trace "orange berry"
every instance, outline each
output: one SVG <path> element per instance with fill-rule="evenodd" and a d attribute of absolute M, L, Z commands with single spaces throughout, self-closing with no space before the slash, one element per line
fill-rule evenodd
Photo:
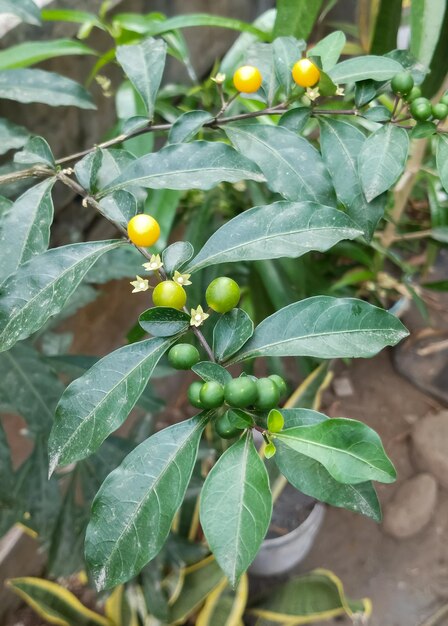
<path fill-rule="evenodd" d="M 295 82 L 300 86 L 306 88 L 315 86 L 319 82 L 320 76 L 320 71 L 317 66 L 308 59 L 304 58 L 295 63 L 292 70 L 292 75 Z"/>
<path fill-rule="evenodd" d="M 132 218 L 128 223 L 127 230 L 129 238 L 135 245 L 146 247 L 152 246 L 158 239 L 160 235 L 160 227 L 158 222 L 152 217 L 146 214 L 138 214 Z"/>
<path fill-rule="evenodd" d="M 239 92 L 248 93 L 254 93 L 261 87 L 262 81 L 262 76 L 257 67 L 247 65 L 239 68 L 234 72 L 233 81 L 235 87 Z"/>

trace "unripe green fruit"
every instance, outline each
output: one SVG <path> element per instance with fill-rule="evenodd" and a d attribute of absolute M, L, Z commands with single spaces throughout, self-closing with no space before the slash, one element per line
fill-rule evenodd
<path fill-rule="evenodd" d="M 190 386 L 187 393 L 190 404 L 195 407 L 201 409 L 205 408 L 200 399 L 200 394 L 203 384 L 203 383 L 199 381 L 194 381 Z"/>
<path fill-rule="evenodd" d="M 225 386 L 224 389 L 225 400 L 228 405 L 237 408 L 244 408 L 254 404 L 258 398 L 257 385 L 252 379 L 246 376 L 229 381 Z"/>
<path fill-rule="evenodd" d="M 279 389 L 280 394 L 280 398 L 284 397 L 287 393 L 287 385 L 284 379 L 280 376 L 276 374 L 273 374 L 269 376 L 269 378 L 274 381 Z"/>
<path fill-rule="evenodd" d="M 180 343 L 172 347 L 168 353 L 168 361 L 173 368 L 181 370 L 187 370 L 200 361 L 200 356 L 197 348 L 190 344 Z"/>
<path fill-rule="evenodd" d="M 409 72 L 400 72 L 393 77 L 391 83 L 392 90 L 395 94 L 400 95 L 405 95 L 411 92 L 414 85 L 414 80 L 412 76 Z"/>
<path fill-rule="evenodd" d="M 439 103 L 448 105 L 448 93 L 445 93 L 440 100 L 440 102 Z"/>
<path fill-rule="evenodd" d="M 181 310 L 186 303 L 187 297 L 186 293 L 183 287 L 176 282 L 171 280 L 166 280 L 157 284 L 157 285 L 154 289 L 152 296 L 153 302 L 155 306 L 169 307 Z"/>
<path fill-rule="evenodd" d="M 425 121 L 432 115 L 432 110 L 430 101 L 426 98 L 421 97 L 413 101 L 410 106 L 410 111 L 415 120 L 420 121 Z"/>
<path fill-rule="evenodd" d="M 200 391 L 199 398 L 203 406 L 207 409 L 211 409 L 219 407 L 223 404 L 224 400 L 224 390 L 221 384 L 216 381 L 209 381 L 204 383 Z"/>
<path fill-rule="evenodd" d="M 261 378 L 256 382 L 257 387 L 258 397 L 255 403 L 255 407 L 260 410 L 272 409 L 277 406 L 280 398 L 280 391 L 276 383 L 271 378 Z"/>
<path fill-rule="evenodd" d="M 410 93 L 406 95 L 406 98 L 405 98 L 408 103 L 410 103 L 417 99 L 417 98 L 421 97 L 421 90 L 418 86 L 414 86 L 410 92 Z"/>
<path fill-rule="evenodd" d="M 233 309 L 238 304 L 240 297 L 240 289 L 237 283 L 233 279 L 226 277 L 218 277 L 209 284 L 205 294 L 207 303 L 210 308 L 219 313 L 225 313 Z"/>
<path fill-rule="evenodd" d="M 222 415 L 218 417 L 214 423 L 217 434 L 222 438 L 227 439 L 231 439 L 237 436 L 241 433 L 241 429 L 237 427 L 230 421 L 228 411 Z"/>
<path fill-rule="evenodd" d="M 440 120 L 444 120 L 448 115 L 448 104 L 445 104 L 441 102 L 437 103 L 439 104 L 432 105 L 432 114 L 435 119 Z"/>

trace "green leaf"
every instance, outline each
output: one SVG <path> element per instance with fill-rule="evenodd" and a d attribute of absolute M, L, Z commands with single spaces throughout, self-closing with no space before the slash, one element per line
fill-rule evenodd
<path fill-rule="evenodd" d="M 29 139 L 23 149 L 14 155 L 14 161 L 18 163 L 29 164 L 42 164 L 53 169 L 55 168 L 55 160 L 50 147 L 46 140 L 41 137 L 36 136 Z"/>
<path fill-rule="evenodd" d="M 151 189 L 148 193 L 146 204 L 147 210 L 159 223 L 161 230 L 161 234 L 155 246 L 155 251 L 160 252 L 166 249 L 179 204 L 182 196 L 181 192 L 169 189 Z"/>
<path fill-rule="evenodd" d="M 335 480 L 342 483 L 355 484 L 373 480 L 386 483 L 392 483 L 396 477 L 395 469 L 386 454 L 379 437 L 373 430 L 363 423 L 354 420 L 341 418 L 334 418 L 326 420 L 314 425 L 298 426 L 286 429 L 279 433 L 275 434 L 275 439 L 280 441 L 294 450 L 321 463 Z"/>
<path fill-rule="evenodd" d="M 445 134 L 440 134 L 437 139 L 436 158 L 437 168 L 443 188 L 448 194 L 448 138 Z"/>
<path fill-rule="evenodd" d="M 53 370 L 36 350 L 28 344 L 24 343 L 13 347 L 10 351 L 0 353 L 0 406 L 6 411 L 19 415 L 26 421 L 29 431 L 34 434 L 41 433 L 47 434 L 52 426 L 54 413 L 57 403 L 64 390 L 63 385 Z"/>
<path fill-rule="evenodd" d="M 45 60 L 70 55 L 97 55 L 95 51 L 84 44 L 78 41 L 70 39 L 56 39 L 49 41 L 45 41 L 27 42 L 12 46 L 4 50 L 0 51 L 0 70 L 12 69 L 26 67 L 39 63 Z"/>
<path fill-rule="evenodd" d="M 226 125 L 225 131 L 229 138 L 239 151 L 258 165 L 266 178 L 268 186 L 272 191 L 279 193 L 288 200 L 308 200 L 329 206 L 335 206 L 335 198 L 329 175 L 317 150 L 305 139 L 296 135 L 285 128 L 255 123 L 241 123 L 237 125 Z"/>
<path fill-rule="evenodd" d="M 359 173 L 364 194 L 369 202 L 384 192 L 389 190 L 399 178 L 404 170 L 407 159 L 409 147 L 409 137 L 407 131 L 392 124 L 385 124 L 368 138 L 364 143 L 359 154 L 358 161 Z"/>
<path fill-rule="evenodd" d="M 371 482 L 366 482 L 355 485 L 348 485 L 337 482 L 321 464 L 310 457 L 306 456 L 277 440 L 276 445 L 277 451 L 275 457 L 275 461 L 280 471 L 295 488 L 309 496 L 337 507 L 341 507 L 370 517 L 377 522 L 381 521 L 381 508 L 375 490 Z M 328 420 L 326 416 L 320 413 L 306 409 L 280 409 L 285 420 L 286 428 L 316 424 Z"/>
<path fill-rule="evenodd" d="M 358 157 L 366 141 L 365 136 L 361 130 L 346 122 L 335 120 L 322 116 L 319 120 L 321 131 L 321 147 L 323 158 L 332 177 L 334 186 L 339 199 L 345 206 L 350 217 L 362 230 L 366 239 L 371 240 L 377 225 L 384 213 L 385 197 L 379 198 L 369 204 L 364 194 L 358 172 Z"/>
<path fill-rule="evenodd" d="M 378 85 L 382 84 L 369 79 L 365 80 L 362 80 L 355 83 L 355 103 L 358 108 L 362 107 L 366 104 L 370 102 L 377 96 Z"/>
<path fill-rule="evenodd" d="M 97 190 L 97 181 L 100 169 L 102 165 L 103 157 L 106 152 L 99 149 L 95 149 L 80 160 L 75 164 L 74 169 L 76 177 L 83 188 L 87 190 L 90 193 L 95 193 Z"/>
<path fill-rule="evenodd" d="M 165 248 L 162 253 L 162 261 L 166 273 L 170 276 L 183 265 L 190 260 L 194 253 L 193 245 L 187 241 L 178 241 Z"/>
<path fill-rule="evenodd" d="M 209 416 L 205 413 L 162 430 L 146 440 L 127 456 L 121 465 L 106 478 L 93 503 L 91 518 L 86 535 L 86 557 L 90 572 L 98 589 L 110 588 L 133 577 L 160 551 L 168 536 L 173 518 L 182 502 L 195 464 L 201 436 Z"/>
<path fill-rule="evenodd" d="M 273 44 L 261 43 L 257 42 L 250 46 L 246 53 L 244 63 L 258 68 L 262 76 L 262 85 L 258 94 L 260 98 L 265 100 L 270 105 L 272 105 L 278 91 L 280 84 L 276 71 Z"/>
<path fill-rule="evenodd" d="M 129 221 L 133 217 L 138 213 L 138 208 L 137 201 L 134 195 L 124 190 L 118 190 L 100 200 L 101 211 L 107 218 L 115 223 L 120 225 L 124 228 L 126 228 Z"/>
<path fill-rule="evenodd" d="M 44 21 L 54 21 L 61 22 L 78 23 L 84 25 L 91 24 L 103 30 L 106 30 L 106 28 L 95 14 L 84 11 L 80 11 L 67 9 L 45 9 L 41 11 L 41 16 Z"/>
<path fill-rule="evenodd" d="M 437 132 L 437 126 L 433 122 L 427 121 L 425 122 L 419 122 L 414 126 L 410 132 L 410 138 L 413 139 L 426 138 L 435 135 Z"/>
<path fill-rule="evenodd" d="M 19 18 L 23 22 L 33 25 L 39 26 L 41 22 L 40 19 L 40 11 L 37 5 L 31 0 L 0 0 L 0 13 L 7 13 L 12 14 Z"/>
<path fill-rule="evenodd" d="M 377 122 L 386 122 L 391 120 L 391 111 L 383 106 L 376 106 L 369 108 L 364 114 L 363 112 L 363 117 L 369 120 Z"/>
<path fill-rule="evenodd" d="M 439 60 L 446 58 L 448 51 L 448 10 L 445 9 L 443 20 L 441 20 L 441 13 L 436 17 L 443 22 L 442 23 L 438 40 L 433 52 L 431 61 L 429 65 L 429 70 L 422 85 L 422 91 L 425 96 L 429 97 L 433 97 L 443 85 L 446 75 L 446 67 Z M 431 21 L 433 20 L 434 14 L 432 14 Z M 426 69 L 425 64 L 422 68 Z"/>
<path fill-rule="evenodd" d="M 287 129 L 295 133 L 300 133 L 306 125 L 311 116 L 311 108 L 307 106 L 301 106 L 291 109 L 282 115 L 279 121 L 278 125 Z"/>
<path fill-rule="evenodd" d="M 221 142 L 194 141 L 190 143 L 173 145 L 164 148 L 158 152 L 145 155 L 136 160 L 127 167 L 121 175 L 113 181 L 103 190 L 102 196 L 118 189 L 134 184 L 155 189 L 210 189 L 222 181 L 235 182 L 246 179 L 264 182 L 264 177 L 253 162 L 239 154 L 231 147 Z"/>
<path fill-rule="evenodd" d="M 286 95 L 288 96 L 295 85 L 292 76 L 291 70 L 296 61 L 300 59 L 306 49 L 306 45 L 305 41 L 296 39 L 295 37 L 278 37 L 273 41 L 272 50 L 275 73 L 279 84 L 283 88 Z"/>
<path fill-rule="evenodd" d="M 214 233 L 185 270 L 191 273 L 205 267 L 226 262 L 236 262 L 290 257 L 296 258 L 312 250 L 325 251 L 343 239 L 354 239 L 363 234 L 346 214 L 336 209 L 311 202 L 291 202 L 281 201 L 273 204 L 253 208 L 245 211 L 226 223 Z"/>
<path fill-rule="evenodd" d="M 49 245 L 50 229 L 53 218 L 53 204 L 51 194 L 55 179 L 48 179 L 29 189 L 16 200 L 3 214 L 0 221 L 0 244 L 2 251 L 2 262 L 0 266 L 0 284 L 20 266 L 32 257 L 45 251 Z"/>
<path fill-rule="evenodd" d="M 157 337 L 170 337 L 187 331 L 190 326 L 190 316 L 186 313 L 170 307 L 152 307 L 142 313 L 139 317 L 139 325 L 148 333 Z"/>
<path fill-rule="evenodd" d="M 0 119 L 0 154 L 4 154 L 10 150 L 21 148 L 27 141 L 30 135 L 29 131 L 23 127 L 15 124 L 5 119 Z"/>
<path fill-rule="evenodd" d="M 364 56 L 353 58 L 343 61 L 332 68 L 329 72 L 330 77 L 336 84 L 355 82 L 368 79 L 383 81 L 391 79 L 397 73 L 403 71 L 402 65 L 393 59 L 386 57 L 371 55 Z"/>
<path fill-rule="evenodd" d="M 384 54 L 397 47 L 397 38 L 402 16 L 402 0 L 380 0 L 376 19 L 375 23 L 370 52 L 375 55 L 379 55 Z"/>
<path fill-rule="evenodd" d="M 194 138 L 204 125 L 205 124 L 211 122 L 214 118 L 209 112 L 201 110 L 197 110 L 193 111 L 188 111 L 179 116 L 172 126 L 168 136 L 168 143 L 173 144 L 184 142 L 187 142 Z"/>
<path fill-rule="evenodd" d="M 135 45 L 118 46 L 116 52 L 116 57 L 126 74 L 145 103 L 149 119 L 153 119 L 155 102 L 165 66 L 167 44 L 161 39 L 148 38 Z"/>
<path fill-rule="evenodd" d="M 17 272 L 8 277 L 0 288 L 0 351 L 7 350 L 20 340 L 24 339 L 43 326 L 50 317 L 59 313 L 91 267 L 102 254 L 123 244 L 122 240 L 112 240 L 73 244 L 48 250 L 42 254 L 36 255 L 18 268 Z"/>
<path fill-rule="evenodd" d="M 316 296 L 289 305 L 264 320 L 256 329 L 252 337 L 245 345 L 230 361 L 235 362 L 258 356 L 312 356 L 318 358 L 334 358 L 367 357 L 373 356 L 387 345 L 394 345 L 409 334 L 401 322 L 391 314 L 366 302 L 352 298 L 335 298 L 328 296 Z"/>
<path fill-rule="evenodd" d="M 284 35 L 292 35 L 300 39 L 301 38 L 307 39 L 310 35 L 324 0 L 277 0 L 277 15 L 274 27 L 274 37 L 278 37 Z"/>
<path fill-rule="evenodd" d="M 4 513 L 4 509 L 10 506 L 14 487 L 14 475 L 13 471 L 10 451 L 7 438 L 0 420 L 0 474 L 1 478 L 0 485 L 0 509 L 2 512 L 2 516 Z M 1 359 L 0 361 L 0 368 L 1 366 Z"/>
<path fill-rule="evenodd" d="M 411 7 L 411 31 L 410 52 L 426 66 L 429 66 L 439 38 L 442 27 L 443 19 L 446 9 L 446 4 L 445 0 L 413 0 Z"/>
<path fill-rule="evenodd" d="M 213 351 L 218 361 L 223 361 L 232 355 L 240 349 L 252 335 L 254 331 L 254 326 L 253 322 L 247 313 L 241 309 L 235 308 L 221 316 L 214 328 L 213 333 Z"/>
<path fill-rule="evenodd" d="M 109 354 L 99 361 L 89 370 L 70 384 L 62 396 L 56 410 L 54 423 L 49 441 L 50 472 L 54 471 L 58 464 L 65 465 L 85 458 L 97 450 L 104 440 L 124 422 L 145 388 L 152 372 L 172 341 L 152 338 L 144 341 L 127 345 Z"/>
<path fill-rule="evenodd" d="M 0 71 L 0 98 L 17 101 L 23 103 L 42 103 L 51 106 L 76 106 L 83 109 L 97 109 L 89 93 L 80 85 L 74 81 L 58 74 L 38 69 L 16 69 Z"/>
<path fill-rule="evenodd" d="M 346 43 L 346 35 L 341 31 L 335 31 L 328 35 L 321 40 L 312 48 L 308 50 L 307 57 L 320 57 L 323 69 L 325 73 L 332 69 L 337 62 Z"/>
<path fill-rule="evenodd" d="M 253 442 L 252 433 L 248 430 L 240 440 L 227 449 L 209 473 L 202 489 L 200 503 L 200 520 L 207 541 L 218 563 L 230 581 L 232 586 L 236 586 L 241 576 L 247 569 L 255 557 L 268 530 L 272 512 L 272 498 L 266 469 L 258 454 Z"/>
<path fill-rule="evenodd" d="M 191 368 L 193 372 L 202 378 L 206 382 L 210 381 L 214 381 L 218 382 L 223 386 L 232 379 L 232 375 L 225 368 L 218 364 L 210 361 L 203 361 L 196 364 Z"/>

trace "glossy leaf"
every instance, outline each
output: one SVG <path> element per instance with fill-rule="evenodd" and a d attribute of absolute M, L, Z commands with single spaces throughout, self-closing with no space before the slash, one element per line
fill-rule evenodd
<path fill-rule="evenodd" d="M 165 248 L 162 253 L 162 260 L 165 272 L 171 277 L 173 273 L 190 260 L 194 253 L 193 245 L 187 241 L 178 241 Z"/>
<path fill-rule="evenodd" d="M 154 368 L 172 342 L 156 338 L 127 345 L 105 356 L 83 375 L 75 380 L 68 386 L 56 408 L 55 419 L 48 445 L 51 473 L 59 465 L 65 465 L 84 458 L 96 451 L 105 439 L 123 423 L 143 392 Z"/>
<path fill-rule="evenodd" d="M 224 385 L 232 379 L 232 375 L 225 368 L 218 364 L 210 361 L 202 361 L 192 366 L 191 370 L 199 376 L 205 381 L 216 381 L 223 385 Z"/>
<path fill-rule="evenodd" d="M 12 14 L 19 18 L 22 22 L 33 25 L 40 26 L 40 10 L 33 0 L 0 0 L 0 13 L 7 13 Z"/>
<path fill-rule="evenodd" d="M 306 125 L 311 116 L 311 111 L 310 107 L 304 106 L 300 106 L 295 108 L 291 109 L 282 115 L 279 121 L 279 126 L 283 127 L 295 133 L 300 133 Z"/>
<path fill-rule="evenodd" d="M 386 81 L 392 78 L 396 74 L 404 70 L 402 65 L 391 58 L 380 56 L 370 55 L 366 55 L 345 60 L 335 66 L 328 72 L 331 79 L 336 83 L 349 83 L 369 79 L 380 81 Z"/>
<path fill-rule="evenodd" d="M 294 37 L 276 37 L 272 44 L 272 51 L 274 63 L 275 74 L 280 85 L 284 90 L 285 94 L 289 95 L 295 84 L 292 77 L 291 69 L 296 61 L 301 58 L 306 48 L 306 44 L 304 40 L 299 40 Z"/>
<path fill-rule="evenodd" d="M 86 536 L 86 557 L 92 577 L 98 589 L 110 588 L 133 577 L 159 552 L 166 540 L 175 514 L 183 500 L 195 464 L 200 439 L 208 418 L 206 413 L 169 427 L 157 433 L 142 443 L 126 457 L 122 464 L 107 477 L 94 500 L 91 517 Z"/>
<path fill-rule="evenodd" d="M 213 333 L 213 351 L 215 356 L 218 361 L 223 361 L 231 356 L 241 348 L 252 335 L 254 330 L 254 326 L 253 322 L 247 313 L 241 309 L 235 308 L 221 316 L 214 328 Z"/>
<path fill-rule="evenodd" d="M 307 39 L 311 32 L 324 0 L 277 0 L 277 15 L 274 27 L 274 37 L 278 37 L 282 35 L 292 35 L 297 38 L 302 38 Z"/>
<path fill-rule="evenodd" d="M 24 103 L 42 103 L 51 106 L 74 106 L 84 109 L 95 109 L 96 107 L 89 93 L 80 85 L 74 81 L 58 74 L 38 69 L 15 69 L 0 71 L 0 99 L 6 99 Z"/>
<path fill-rule="evenodd" d="M 126 228 L 129 221 L 133 217 L 138 213 L 138 205 L 135 196 L 127 191 L 123 190 L 118 190 L 101 199 L 99 203 L 100 204 L 102 213 L 106 216 L 106 218 L 123 227 Z"/>
<path fill-rule="evenodd" d="M 334 418 L 323 421 L 318 424 L 285 428 L 282 432 L 275 435 L 275 441 L 279 441 L 296 451 L 321 463 L 333 478 L 340 483 L 355 484 L 373 480 L 386 483 L 392 483 L 396 477 L 395 469 L 384 451 L 380 438 L 375 432 L 363 423 L 348 419 L 340 418 Z"/>
<path fill-rule="evenodd" d="M 325 251 L 343 239 L 354 239 L 363 233 L 346 214 L 336 209 L 311 202 L 281 202 L 253 208 L 245 211 L 226 223 L 212 235 L 186 269 L 192 272 L 208 266 L 226 262 L 236 262 L 287 257 L 296 258 L 312 250 Z"/>
<path fill-rule="evenodd" d="M 35 610 L 41 618 L 50 623 L 66 626 L 111 626 L 111 622 L 104 617 L 86 608 L 72 592 L 54 582 L 39 578 L 29 577 L 15 578 L 8 581 L 8 587 Z"/>
<path fill-rule="evenodd" d="M 386 197 L 377 198 L 375 202 L 369 203 L 364 195 L 358 171 L 358 158 L 366 141 L 366 137 L 363 132 L 351 124 L 322 116 L 319 121 L 321 129 L 321 147 L 323 158 L 332 177 L 334 186 L 338 197 L 345 206 L 348 214 L 362 230 L 366 239 L 371 239 L 378 223 L 384 213 Z"/>
<path fill-rule="evenodd" d="M 21 151 L 16 153 L 14 156 L 14 161 L 18 163 L 31 164 L 42 164 L 53 169 L 55 168 L 55 160 L 50 147 L 46 140 L 41 137 L 36 136 L 29 139 Z"/>
<path fill-rule="evenodd" d="M 359 154 L 358 161 L 359 172 L 364 193 L 367 201 L 371 201 L 382 193 L 390 189 L 400 176 L 405 168 L 409 147 L 409 137 L 405 129 L 389 124 L 385 124 L 365 141 Z"/>
<path fill-rule="evenodd" d="M 335 200 L 330 178 L 320 155 L 314 147 L 305 139 L 296 135 L 285 128 L 255 123 L 241 123 L 237 125 L 226 125 L 225 130 L 229 138 L 239 151 L 258 165 L 265 176 L 270 189 L 279 193 L 288 200 L 308 200 L 329 206 L 335 206 Z"/>
<path fill-rule="evenodd" d="M 391 111 L 383 106 L 375 106 L 368 109 L 363 115 L 366 119 L 377 122 L 386 122 L 391 120 Z"/>
<path fill-rule="evenodd" d="M 375 490 L 370 481 L 353 485 L 338 483 L 319 462 L 289 447 L 277 439 L 275 461 L 280 471 L 295 488 L 309 496 L 337 507 L 341 507 L 370 517 L 377 522 L 381 521 L 381 508 Z M 281 409 L 287 428 L 317 424 L 329 419 L 323 414 L 306 409 Z"/>
<path fill-rule="evenodd" d="M 6 279 L 0 288 L 0 351 L 7 350 L 18 341 L 27 337 L 43 326 L 50 317 L 59 313 L 91 267 L 101 255 L 121 245 L 121 241 L 111 240 L 94 242 L 73 244 L 53 249 L 35 256 L 19 267 L 17 271 Z"/>
<path fill-rule="evenodd" d="M 74 168 L 75 174 L 77 179 L 84 189 L 85 189 L 90 193 L 95 193 L 97 190 L 97 181 L 99 172 L 102 165 L 103 157 L 106 153 L 100 149 L 95 149 L 80 160 L 76 162 Z"/>
<path fill-rule="evenodd" d="M 411 31 L 410 52 L 426 66 L 429 66 L 439 38 L 443 22 L 442 17 L 446 10 L 446 4 L 444 0 L 413 0 L 411 7 Z"/>
<path fill-rule="evenodd" d="M 43 252 L 48 248 L 50 233 L 50 228 L 53 218 L 53 204 L 51 194 L 55 179 L 47 179 L 23 193 L 5 212 L 0 221 L 0 245 L 2 252 L 2 261 L 0 265 L 0 284 L 22 264 L 35 255 Z"/>
<path fill-rule="evenodd" d="M 11 350 L 0 353 L 0 405 L 4 410 L 19 415 L 26 421 L 28 430 L 33 434 L 42 433 L 47 434 L 52 426 L 54 413 L 58 401 L 64 390 L 64 386 L 53 370 L 39 353 L 27 343 L 15 345 Z"/>
<path fill-rule="evenodd" d="M 355 83 L 355 103 L 356 107 L 361 108 L 366 104 L 370 102 L 377 96 L 378 85 L 382 84 L 369 79 L 365 80 L 362 80 Z"/>
<path fill-rule="evenodd" d="M 149 119 L 153 119 L 155 102 L 161 81 L 165 63 L 167 44 L 161 39 L 148 38 L 135 45 L 118 46 L 116 52 L 116 58 L 129 78 L 145 104 Z"/>
<path fill-rule="evenodd" d="M 0 51 L 0 70 L 11 69 L 26 67 L 39 63 L 48 59 L 57 58 L 64 56 L 79 55 L 97 55 L 95 51 L 84 44 L 78 41 L 70 39 L 56 39 L 49 41 L 25 42 Z"/>
<path fill-rule="evenodd" d="M 437 141 L 437 145 L 436 156 L 437 168 L 440 178 L 442 185 L 448 194 L 448 139 L 444 134 L 439 134 Z"/>
<path fill-rule="evenodd" d="M 23 147 L 27 141 L 30 135 L 29 131 L 22 126 L 17 125 L 6 119 L 0 118 L 0 154 L 4 154 L 11 149 L 18 149 Z"/>
<path fill-rule="evenodd" d="M 173 144 L 184 142 L 187 142 L 194 138 L 204 125 L 205 124 L 212 121 L 213 117 L 209 112 L 201 110 L 197 110 L 193 111 L 188 111 L 179 116 L 172 126 L 168 136 L 168 143 Z"/>
<path fill-rule="evenodd" d="M 156 153 L 148 154 L 136 160 L 126 168 L 120 176 L 109 184 L 103 191 L 102 196 L 132 184 L 155 189 L 210 189 L 221 181 L 235 182 L 247 179 L 261 182 L 265 179 L 253 162 L 222 142 L 195 141 L 190 143 L 168 146 Z"/>
<path fill-rule="evenodd" d="M 152 307 L 142 313 L 139 317 L 139 325 L 148 333 L 156 337 L 170 337 L 187 331 L 190 326 L 190 316 L 186 313 L 170 307 Z"/>
<path fill-rule="evenodd" d="M 409 334 L 401 322 L 391 314 L 366 302 L 351 298 L 335 298 L 328 296 L 316 296 L 295 303 L 285 307 L 264 320 L 256 329 L 252 337 L 230 361 L 235 362 L 258 356 L 311 356 L 322 358 L 370 357 L 388 345 L 394 345 Z"/>
<path fill-rule="evenodd" d="M 232 587 L 236 585 L 255 557 L 268 529 L 272 512 L 272 500 L 267 472 L 254 446 L 252 434 L 249 430 L 241 439 L 226 450 L 207 476 L 201 493 L 200 508 L 200 520 L 206 539 L 214 554 L 216 559 L 230 581 Z"/>
<path fill-rule="evenodd" d="M 335 31 L 322 39 L 312 48 L 308 50 L 307 56 L 312 57 L 320 57 L 322 68 L 326 73 L 336 64 L 341 54 L 346 43 L 346 35 L 341 31 Z"/>

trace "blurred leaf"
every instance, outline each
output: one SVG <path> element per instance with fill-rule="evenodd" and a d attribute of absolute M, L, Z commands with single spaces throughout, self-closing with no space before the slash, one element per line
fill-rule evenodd
<path fill-rule="evenodd" d="M 83 11 L 64 9 L 42 9 L 41 16 L 44 21 L 69 22 L 83 24 L 81 25 L 89 24 L 93 25 L 103 30 L 106 30 L 106 28 L 95 14 Z"/>
<path fill-rule="evenodd" d="M 12 14 L 19 18 L 23 22 L 33 25 L 38 26 L 41 24 L 39 7 L 31 0 L 0 0 L 0 13 L 5 13 Z"/>
<path fill-rule="evenodd" d="M 436 158 L 437 168 L 440 179 L 444 189 L 448 194 L 448 137 L 442 134 L 440 134 L 437 139 Z"/>
<path fill-rule="evenodd" d="M 240 582 L 236 590 L 232 590 L 225 580 L 209 594 L 206 601 L 197 618 L 196 626 L 239 626 L 242 622 L 242 617 L 245 612 L 248 596 L 248 578 L 245 573 L 241 578 Z"/>
<path fill-rule="evenodd" d="M 390 121 L 391 117 L 391 111 L 383 106 L 373 106 L 366 111 L 363 115 L 366 119 L 377 122 L 385 122 Z"/>
<path fill-rule="evenodd" d="M 312 48 L 308 50 L 307 57 L 313 57 L 318 56 L 321 60 L 323 70 L 327 72 L 336 64 L 346 43 L 346 39 L 345 34 L 341 31 L 335 31 L 322 39 Z"/>
<path fill-rule="evenodd" d="M 17 149 L 22 147 L 28 139 L 30 135 L 29 131 L 23 127 L 15 124 L 6 119 L 0 119 L 0 154 L 3 154 L 12 149 Z"/>
<path fill-rule="evenodd" d="M 278 37 L 284 35 L 292 35 L 297 38 L 307 39 L 311 32 L 319 14 L 323 0 L 277 0 L 277 15 L 274 27 L 274 37 Z"/>
<path fill-rule="evenodd" d="M 29 139 L 21 151 L 16 153 L 14 156 L 14 161 L 19 163 L 28 164 L 42 164 L 53 169 L 55 168 L 55 160 L 50 147 L 45 139 L 41 137 L 35 136 Z"/>
<path fill-rule="evenodd" d="M 410 52 L 426 66 L 429 66 L 441 32 L 446 6 L 445 0 L 413 0 L 411 4 L 411 31 Z"/>
<path fill-rule="evenodd" d="M 380 0 L 376 17 L 370 49 L 371 54 L 378 55 L 384 54 L 397 47 L 397 43 L 398 31 L 401 23 L 402 11 L 402 0 Z"/>
<path fill-rule="evenodd" d="M 12 46 L 4 50 L 0 51 L 0 70 L 28 67 L 48 59 L 57 58 L 64 56 L 79 55 L 97 55 L 96 51 L 78 41 L 67 39 L 55 39 L 50 41 L 27 42 Z"/>
<path fill-rule="evenodd" d="M 439 61 L 448 55 L 448 11 L 445 4 L 445 11 L 438 40 L 433 52 L 432 59 L 429 65 L 429 71 L 422 85 L 423 94 L 428 97 L 433 97 L 442 86 L 446 77 L 446 69 L 445 64 Z M 433 21 L 434 17 L 434 13 L 432 11 L 430 21 Z M 440 19 L 440 15 L 438 15 L 436 19 Z"/>

